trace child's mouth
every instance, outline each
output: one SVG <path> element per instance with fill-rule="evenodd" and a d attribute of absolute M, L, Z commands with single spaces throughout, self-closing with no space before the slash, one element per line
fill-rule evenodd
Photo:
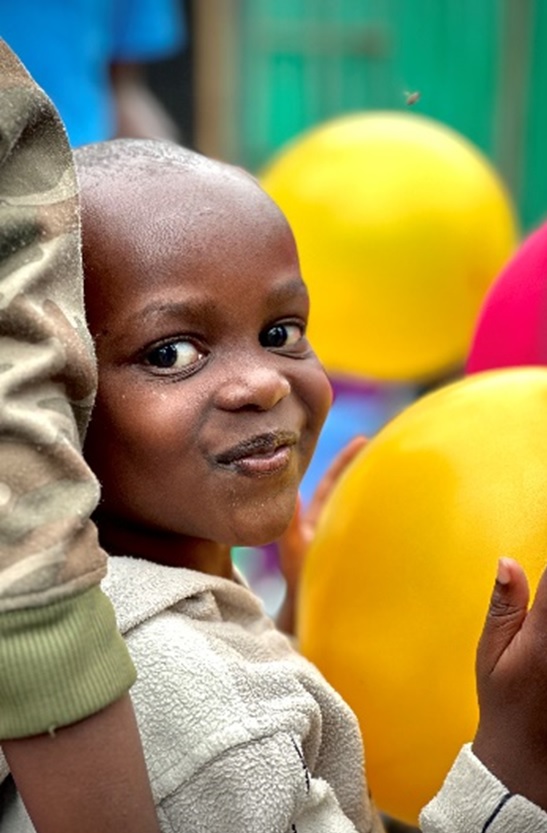
<path fill-rule="evenodd" d="M 247 439 L 215 456 L 216 462 L 220 465 L 250 476 L 264 476 L 276 473 L 286 468 L 290 461 L 292 455 L 291 450 L 298 440 L 297 435 L 292 432 L 272 432 Z"/>

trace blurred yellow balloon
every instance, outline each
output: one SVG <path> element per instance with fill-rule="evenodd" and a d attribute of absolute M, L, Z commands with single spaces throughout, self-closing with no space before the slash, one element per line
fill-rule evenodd
<path fill-rule="evenodd" d="M 474 671 L 475 655 L 500 556 L 514 557 L 524 565 L 533 589 L 547 561 L 547 368 L 523 368 L 476 374 L 419 399 L 377 434 L 348 470 L 329 501 L 303 572 L 297 631 L 302 652 L 313 661 L 356 712 L 363 731 L 368 774 L 375 799 L 381 810 L 414 824 L 421 808 L 438 790 L 461 745 L 474 737 L 477 719 Z"/>
<path fill-rule="evenodd" d="M 478 311 L 488 287 L 512 253 L 518 238 L 512 203 L 498 175 L 483 155 L 460 135 L 435 121 L 411 114 L 379 112 L 341 117 L 301 136 L 282 150 L 261 175 L 262 185 L 284 211 L 295 232 L 304 275 L 313 299 L 309 338 L 329 372 L 395 381 L 424 380 L 464 362 Z"/>

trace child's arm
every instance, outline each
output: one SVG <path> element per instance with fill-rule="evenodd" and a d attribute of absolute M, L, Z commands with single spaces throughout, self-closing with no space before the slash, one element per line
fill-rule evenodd
<path fill-rule="evenodd" d="M 473 752 L 505 785 L 511 792 L 525 796 L 547 811 L 547 572 L 542 578 L 533 604 L 528 613 L 529 592 L 526 577 L 520 565 L 510 559 L 501 559 L 495 587 L 477 655 L 477 679 L 480 713 L 479 728 L 473 744 Z"/>
<path fill-rule="evenodd" d="M 479 729 L 472 745 L 464 747 L 438 795 L 422 812 L 421 821 L 425 833 L 445 832 L 464 833 L 474 829 L 490 833 L 547 833 L 547 695 L 547 570 L 543 575 L 532 606 L 528 612 L 529 593 L 525 575 L 521 567 L 511 559 L 501 559 L 486 621 L 477 654 L 477 683 L 480 711 Z"/>
<path fill-rule="evenodd" d="M 77 190 L 71 155 L 62 125 L 53 107 L 5 44 L 0 40 L 0 734 L 19 789 L 40 831 L 156 831 L 157 825 L 137 729 L 127 692 L 134 679 L 134 669 L 116 625 L 112 606 L 99 587 L 106 563 L 89 517 L 98 499 L 98 486 L 81 456 L 81 437 L 94 393 L 95 369 L 83 314 Z"/>

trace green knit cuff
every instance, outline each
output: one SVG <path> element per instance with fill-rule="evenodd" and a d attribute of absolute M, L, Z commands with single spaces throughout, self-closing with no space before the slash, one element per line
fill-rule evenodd
<path fill-rule="evenodd" d="M 110 601 L 99 587 L 95 586 L 89 590 L 58 602 L 39 607 L 0 613 L 0 739 L 7 739 L 36 735 L 78 721 L 100 710 L 124 695 L 135 681 L 136 674 L 126 646 L 117 628 L 113 609 Z"/>

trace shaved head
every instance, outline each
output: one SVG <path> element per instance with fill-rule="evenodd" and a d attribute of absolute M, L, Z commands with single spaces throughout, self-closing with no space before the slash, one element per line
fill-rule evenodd
<path fill-rule="evenodd" d="M 109 141 L 86 145 L 74 150 L 74 156 L 80 181 L 88 189 L 112 179 L 122 179 L 161 176 L 177 171 L 183 173 L 209 175 L 213 173 L 217 176 L 221 173 L 225 175 L 245 176 L 258 186 L 257 180 L 242 169 L 223 162 L 208 158 L 197 152 L 166 140 L 142 139 L 117 139 Z"/>
<path fill-rule="evenodd" d="M 253 224 L 269 223 L 274 214 L 287 224 L 278 207 L 263 190 L 255 177 L 243 169 L 202 155 L 197 152 L 165 140 L 119 139 L 79 147 L 74 154 L 80 186 L 84 248 L 85 256 L 91 231 L 95 237 L 94 245 L 100 245 L 103 233 L 115 227 L 122 236 L 128 235 L 128 245 L 139 245 L 139 237 L 134 235 L 135 223 L 146 224 L 148 235 L 157 235 L 159 225 L 169 225 L 162 208 L 168 193 L 177 197 L 177 212 L 187 220 L 186 245 L 197 245 L 199 235 L 203 236 L 202 219 L 214 215 L 213 224 L 216 230 L 221 222 L 235 235 L 237 231 L 234 214 L 247 214 L 250 203 L 256 206 L 251 215 Z"/>
<path fill-rule="evenodd" d="M 129 139 L 119 139 L 80 147 L 74 153 L 80 184 L 85 289 L 87 314 L 94 335 L 100 330 L 104 297 L 122 306 L 125 283 L 119 265 L 130 260 L 147 267 L 138 271 L 147 282 L 149 274 L 171 271 L 171 260 L 175 257 L 181 278 L 190 279 L 185 273 L 191 263 L 206 266 L 213 258 L 213 249 L 222 253 L 217 266 L 219 283 L 223 280 L 225 257 L 230 256 L 234 262 L 243 254 L 248 265 L 257 255 L 257 242 L 275 238 L 279 246 L 282 240 L 296 258 L 293 236 L 281 211 L 261 187 L 256 179 L 243 169 L 207 157 L 169 141 Z"/>

